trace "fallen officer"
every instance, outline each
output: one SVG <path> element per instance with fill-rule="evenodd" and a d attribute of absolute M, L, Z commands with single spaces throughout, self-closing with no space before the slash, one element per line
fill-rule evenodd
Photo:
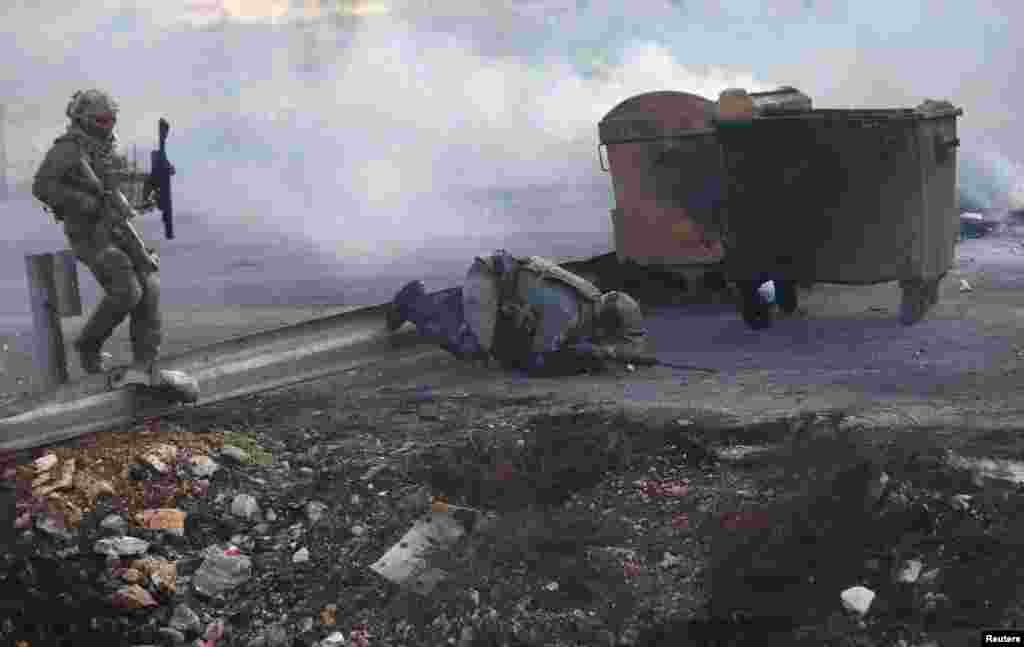
<path fill-rule="evenodd" d="M 394 332 L 407 321 L 415 324 L 419 333 L 433 340 L 457 358 L 470 361 L 495 361 L 504 369 L 522 371 L 533 376 L 558 376 L 606 369 L 609 362 L 629 362 L 648 363 L 647 336 L 640 307 L 634 299 L 622 292 L 602 292 L 593 284 L 546 259 L 537 256 L 513 257 L 502 249 L 489 256 L 476 259 L 468 271 L 464 286 L 427 294 L 422 281 L 409 282 L 394 297 L 388 312 L 388 329 Z"/>

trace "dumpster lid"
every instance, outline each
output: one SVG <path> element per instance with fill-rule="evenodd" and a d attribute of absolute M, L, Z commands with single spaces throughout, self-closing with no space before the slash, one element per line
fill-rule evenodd
<path fill-rule="evenodd" d="M 659 139 L 707 133 L 711 127 L 715 104 L 706 98 L 693 94 L 675 91 L 656 91 L 636 95 L 621 102 L 608 112 L 598 125 L 601 143 L 606 144 L 640 141 L 654 141 Z"/>
<path fill-rule="evenodd" d="M 856 121 L 875 122 L 882 121 L 919 120 L 936 119 L 962 116 L 963 110 L 950 105 L 939 109 L 908 108 L 904 109 L 817 109 L 796 113 L 784 113 L 756 116 L 752 121 L 764 122 L 789 120 Z"/>

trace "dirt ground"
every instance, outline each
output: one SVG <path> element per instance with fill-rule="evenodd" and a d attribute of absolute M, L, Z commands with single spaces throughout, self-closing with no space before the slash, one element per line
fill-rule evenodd
<path fill-rule="evenodd" d="M 615 645 L 760 644 L 953 646 L 977 644 L 980 627 L 1019 626 L 1021 467 L 1021 334 L 1016 324 L 1024 302 L 1024 251 L 1015 237 L 964 242 L 935 312 L 919 325 L 905 329 L 895 320 L 899 293 L 892 287 L 818 286 L 804 297 L 805 316 L 779 321 L 771 331 L 749 332 L 729 306 L 655 308 L 648 319 L 660 359 L 712 368 L 710 373 L 660 367 L 562 379 L 528 379 L 459 364 L 440 354 L 361 369 L 320 382 L 175 414 L 148 429 L 116 430 L 16 458 L 21 463 L 51 451 L 89 471 L 104 459 L 118 494 L 92 503 L 75 500 L 83 515 L 72 528 L 80 552 L 68 551 L 68 541 L 39 529 L 17 535 L 3 569 L 3 585 L 19 602 L 5 607 L 4 639 L 36 645 L 101 636 L 109 644 L 159 644 L 176 604 L 189 605 L 207 627 L 184 635 L 222 645 L 337 645 L 337 631 L 352 645 Z M 171 539 L 133 525 L 128 534 L 153 540 L 152 552 L 176 563 L 179 587 L 151 607 L 132 613 L 108 609 L 111 564 L 91 557 L 100 519 L 113 511 L 126 518 L 158 504 L 187 512 L 183 538 Z M 403 590 L 369 569 L 424 513 L 431 500 L 474 510 L 461 540 L 430 558 L 448 577 L 429 595 Z M 222 466 L 201 489 L 177 473 L 168 483 L 131 477 L 136 457 L 160 441 L 210 455 Z M 212 546 L 234 546 L 252 557 L 252 577 L 219 599 L 199 597 L 189 584 Z M 198 313 L 172 316 L 167 337 L 197 346 L 206 338 L 263 328 L 281 314 L 251 310 L 244 325 L 220 312 L 197 332 Z M 844 609 L 839 593 L 859 585 L 876 594 L 866 614 Z M 246 521 L 229 511 L 237 494 L 250 494 L 269 515 Z M 237 465 L 221 452 L 224 444 L 244 446 L 253 459 Z M 42 514 L 39 501 L 24 500 L 18 514 Z M 54 626 L 54 604 L 75 620 Z M 311 518 L 310 503 L 325 505 L 322 518 Z M 309 561 L 295 563 L 292 555 L 308 548 Z M 80 591 L 76 607 L 66 592 Z"/>

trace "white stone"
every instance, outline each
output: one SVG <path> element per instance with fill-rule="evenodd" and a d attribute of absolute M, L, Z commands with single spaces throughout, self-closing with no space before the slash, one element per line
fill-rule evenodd
<path fill-rule="evenodd" d="M 294 553 L 292 558 L 292 562 L 297 564 L 302 563 L 308 562 L 310 558 L 310 554 L 307 548 L 303 547 Z"/>
<path fill-rule="evenodd" d="M 149 547 L 149 543 L 143 540 L 133 537 L 128 536 L 118 537 L 98 540 L 94 545 L 94 551 L 100 554 L 117 557 L 139 555 L 146 552 Z"/>
<path fill-rule="evenodd" d="M 190 467 L 193 474 L 199 478 L 209 478 L 219 469 L 219 465 L 209 457 L 204 455 L 193 456 L 190 460 Z"/>
<path fill-rule="evenodd" d="M 239 463 L 246 463 L 249 459 L 249 454 L 244 450 L 238 447 L 231 445 L 224 445 L 221 449 L 221 454 L 234 460 Z"/>
<path fill-rule="evenodd" d="M 242 517 L 248 520 L 256 519 L 260 513 L 260 509 L 256 500 L 253 496 L 246 494 L 238 494 L 231 503 L 231 513 L 236 516 Z"/>
<path fill-rule="evenodd" d="M 119 516 L 115 514 L 109 514 L 99 523 L 100 527 L 106 530 L 118 532 L 124 530 L 127 526 L 127 522 Z"/>
<path fill-rule="evenodd" d="M 960 292 L 964 293 L 972 291 L 972 287 L 967 280 L 961 278 L 960 283 Z"/>
<path fill-rule="evenodd" d="M 329 635 L 320 642 L 320 647 L 341 647 L 346 645 L 346 639 L 344 634 L 338 630 Z"/>
<path fill-rule="evenodd" d="M 873 591 L 862 586 L 857 586 L 846 589 L 842 592 L 840 597 L 844 608 L 848 611 L 854 612 L 860 615 L 865 615 L 868 611 L 876 595 Z"/>
<path fill-rule="evenodd" d="M 897 575 L 897 581 L 901 583 L 913 583 L 917 581 L 923 569 L 923 563 L 918 560 L 910 560 L 905 562 L 902 568 Z"/>

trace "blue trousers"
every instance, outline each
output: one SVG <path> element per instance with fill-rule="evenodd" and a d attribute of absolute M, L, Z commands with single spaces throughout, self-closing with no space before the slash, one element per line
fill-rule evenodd
<path fill-rule="evenodd" d="M 444 349 L 460 359 L 469 359 L 484 352 L 477 338 L 465 320 L 462 297 L 462 288 L 458 287 L 423 295 L 410 303 L 405 316 L 417 326 L 419 333 L 432 339 Z"/>

